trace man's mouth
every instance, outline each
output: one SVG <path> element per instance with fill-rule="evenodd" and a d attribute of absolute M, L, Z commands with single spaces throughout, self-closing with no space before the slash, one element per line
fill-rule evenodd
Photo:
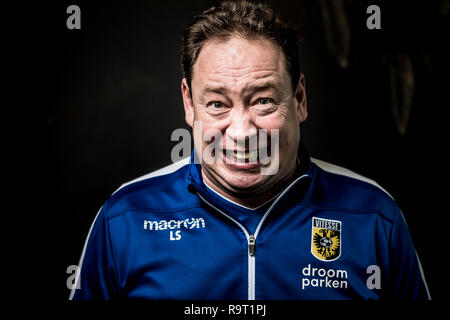
<path fill-rule="evenodd" d="M 224 157 L 228 160 L 227 162 L 231 161 L 233 163 L 258 163 L 260 159 L 260 157 L 263 153 L 261 152 L 262 148 L 258 149 L 248 150 L 236 150 L 224 149 L 223 151 Z M 266 150 L 267 151 L 263 154 L 266 156 L 270 156 L 270 150 Z"/>

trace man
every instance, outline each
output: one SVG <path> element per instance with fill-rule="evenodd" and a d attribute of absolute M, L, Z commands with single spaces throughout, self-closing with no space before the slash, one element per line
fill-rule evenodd
<path fill-rule="evenodd" d="M 390 195 L 372 181 L 347 170 L 309 157 L 306 147 L 301 143 L 299 126 L 307 117 L 305 82 L 299 66 L 297 37 L 293 28 L 265 5 L 246 2 L 224 2 L 200 14 L 185 31 L 182 52 L 183 79 L 181 85 L 186 121 L 193 128 L 195 149 L 191 157 L 124 185 L 107 200 L 95 219 L 82 253 L 77 288 L 72 291 L 70 299 L 103 299 L 126 298 L 161 299 L 380 299 L 385 298 L 428 299 L 429 295 L 417 256 L 401 212 Z"/>

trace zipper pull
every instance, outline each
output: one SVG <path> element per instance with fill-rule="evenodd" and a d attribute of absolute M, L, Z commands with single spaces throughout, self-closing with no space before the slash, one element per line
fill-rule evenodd
<path fill-rule="evenodd" d="M 251 256 L 255 256 L 255 238 L 253 234 L 249 236 L 248 241 L 248 245 L 249 255 Z"/>

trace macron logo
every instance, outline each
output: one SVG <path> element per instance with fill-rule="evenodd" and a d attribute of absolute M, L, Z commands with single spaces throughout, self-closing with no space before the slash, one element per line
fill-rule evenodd
<path fill-rule="evenodd" d="M 170 230 L 169 236 L 169 240 L 179 240 L 182 238 L 181 229 L 194 229 L 205 228 L 205 222 L 203 218 L 188 218 L 184 220 L 160 220 L 156 221 L 150 220 L 144 220 L 144 224 L 143 226 L 144 230 L 153 230 L 157 231 L 164 230 Z"/>
<path fill-rule="evenodd" d="M 203 218 L 188 218 L 184 220 L 161 220 L 157 221 L 149 220 L 144 220 L 143 228 L 146 230 L 156 230 L 154 231 L 165 230 L 183 229 L 205 228 L 205 222 Z"/>

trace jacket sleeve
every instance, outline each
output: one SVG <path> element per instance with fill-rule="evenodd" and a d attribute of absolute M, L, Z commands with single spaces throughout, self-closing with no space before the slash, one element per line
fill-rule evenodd
<path fill-rule="evenodd" d="M 76 280 L 76 284 L 70 295 L 69 300 L 108 300 L 114 298 L 117 294 L 116 285 L 117 281 L 115 267 L 106 211 L 106 203 L 98 213 L 91 227 L 80 259 L 79 270 L 79 274 Z"/>
<path fill-rule="evenodd" d="M 420 262 L 402 212 L 398 208 L 394 216 L 390 242 L 390 251 L 389 255 L 390 263 L 390 279 L 389 288 L 391 293 L 391 297 L 395 299 L 420 300 L 431 300 Z"/>

